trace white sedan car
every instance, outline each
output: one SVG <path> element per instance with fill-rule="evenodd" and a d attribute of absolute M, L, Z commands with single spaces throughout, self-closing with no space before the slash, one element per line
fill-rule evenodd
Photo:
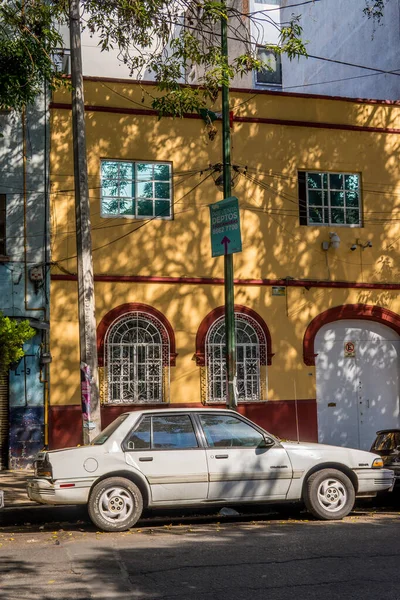
<path fill-rule="evenodd" d="M 96 526 L 105 531 L 121 531 L 132 527 L 140 517 L 144 507 L 183 507 L 205 505 L 230 505 L 240 503 L 261 503 L 302 500 L 313 515 L 326 520 L 343 518 L 352 510 L 356 496 L 374 496 L 377 492 L 393 488 L 394 472 L 384 468 L 381 457 L 365 451 L 311 443 L 283 442 L 236 412 L 216 409 L 161 409 L 123 413 L 101 433 L 91 445 L 40 453 L 35 463 L 35 476 L 28 484 L 29 499 L 46 504 L 88 504 L 89 515 Z"/>

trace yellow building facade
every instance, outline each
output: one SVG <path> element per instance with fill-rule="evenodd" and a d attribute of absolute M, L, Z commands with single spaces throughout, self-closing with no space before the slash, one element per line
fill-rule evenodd
<path fill-rule="evenodd" d="M 233 191 L 240 204 L 242 252 L 234 255 L 239 410 L 279 436 L 366 447 L 372 431 L 391 422 L 398 427 L 400 303 L 399 297 L 400 189 L 398 150 L 400 138 L 400 104 L 235 90 L 231 91 Z M 221 121 L 207 123 L 196 114 L 182 119 L 159 118 L 151 109 L 152 87 L 121 81 L 86 79 L 85 84 L 86 125 L 103 427 L 122 412 L 145 407 L 221 406 L 225 403 L 223 353 L 224 331 L 223 257 L 211 258 L 209 205 L 224 197 L 216 184 L 220 171 L 222 140 Z M 51 447 L 81 443 L 81 421 L 71 100 L 68 92 L 58 91 L 53 98 L 51 128 L 52 277 L 51 298 L 51 397 L 49 409 Z"/>

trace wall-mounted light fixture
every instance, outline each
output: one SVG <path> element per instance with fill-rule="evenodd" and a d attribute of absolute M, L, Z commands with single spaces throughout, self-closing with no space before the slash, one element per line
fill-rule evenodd
<path fill-rule="evenodd" d="M 359 247 L 363 250 L 367 248 L 371 248 L 372 247 L 372 243 L 369 239 L 368 241 L 364 243 L 359 239 L 357 239 L 356 242 L 350 248 L 351 251 L 354 251 Z"/>
<path fill-rule="evenodd" d="M 330 231 L 329 236 L 330 240 L 322 242 L 322 249 L 326 251 L 331 247 L 335 249 L 338 249 L 340 245 L 341 240 L 337 233 L 331 232 Z"/>

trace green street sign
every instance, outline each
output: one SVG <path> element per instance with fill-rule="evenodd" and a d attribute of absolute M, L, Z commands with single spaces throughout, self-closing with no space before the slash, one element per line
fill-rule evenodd
<path fill-rule="evenodd" d="M 236 253 L 242 251 L 242 246 L 240 226 L 239 201 L 237 197 L 229 197 L 225 199 L 209 206 L 210 212 L 211 238 L 212 257 Z"/>

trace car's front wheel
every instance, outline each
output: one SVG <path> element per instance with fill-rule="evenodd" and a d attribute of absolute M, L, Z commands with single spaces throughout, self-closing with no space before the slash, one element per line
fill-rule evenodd
<path fill-rule="evenodd" d="M 312 474 L 305 483 L 304 500 L 307 510 L 317 518 L 325 520 L 336 520 L 341 519 L 348 515 L 354 506 L 355 498 L 355 492 L 354 487 L 350 479 L 345 474 L 338 470 L 334 469 L 323 469 Z"/>
<path fill-rule="evenodd" d="M 89 497 L 88 508 L 89 515 L 94 524 L 101 529 L 108 532 L 117 531 L 124 531 L 135 525 L 142 513 L 143 507 L 143 500 L 142 495 L 139 489 L 134 483 L 127 479 L 120 477 L 112 477 L 101 481 L 95 485 Z"/>

